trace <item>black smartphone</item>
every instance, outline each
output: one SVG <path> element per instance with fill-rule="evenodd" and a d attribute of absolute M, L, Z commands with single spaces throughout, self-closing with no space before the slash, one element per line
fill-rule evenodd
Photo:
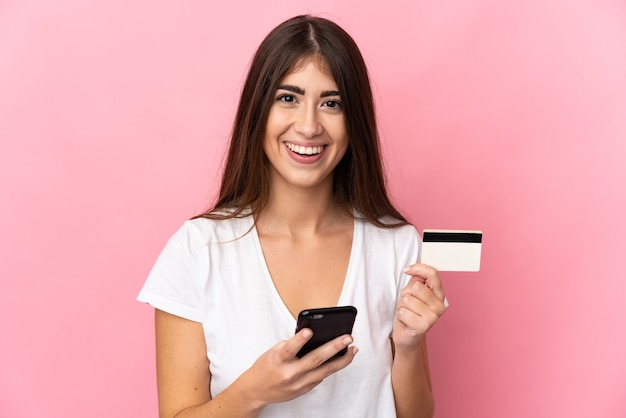
<path fill-rule="evenodd" d="M 297 354 L 297 357 L 300 358 L 309 352 L 329 341 L 339 336 L 346 334 L 351 334 L 356 317 L 357 309 L 353 306 L 336 307 L 309 309 L 301 311 L 298 316 L 297 321 L 296 333 L 305 328 L 312 329 L 313 335 Z M 343 355 L 348 351 L 346 347 L 327 361 L 329 361 Z"/>

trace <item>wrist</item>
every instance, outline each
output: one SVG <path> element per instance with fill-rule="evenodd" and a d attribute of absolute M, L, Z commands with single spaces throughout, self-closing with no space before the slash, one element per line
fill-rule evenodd
<path fill-rule="evenodd" d="M 426 344 L 424 335 L 422 335 L 413 340 L 409 342 L 405 342 L 393 340 L 394 356 L 404 356 L 413 357 L 419 355 L 424 351 Z"/>
<path fill-rule="evenodd" d="M 223 403 L 229 406 L 227 410 L 238 411 L 232 414 L 233 417 L 239 417 L 254 418 L 258 416 L 268 403 L 263 400 L 260 396 L 262 391 L 251 386 L 246 380 L 243 374 L 215 398 L 219 398 Z"/>

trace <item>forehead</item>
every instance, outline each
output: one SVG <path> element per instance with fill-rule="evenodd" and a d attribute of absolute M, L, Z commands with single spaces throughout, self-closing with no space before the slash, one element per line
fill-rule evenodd
<path fill-rule="evenodd" d="M 326 61 L 323 57 L 319 56 L 307 56 L 298 60 L 283 77 L 282 81 L 283 81 L 306 70 L 314 69 L 324 74 L 327 81 L 332 81 L 333 84 L 337 84 L 328 65 Z"/>

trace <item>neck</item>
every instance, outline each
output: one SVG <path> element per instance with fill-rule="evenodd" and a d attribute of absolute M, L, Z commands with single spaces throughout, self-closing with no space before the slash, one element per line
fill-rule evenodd
<path fill-rule="evenodd" d="M 330 187 L 310 189 L 294 188 L 284 189 L 280 187 L 272 187 L 267 205 L 257 217 L 257 227 L 261 226 L 265 230 L 293 234 L 313 234 L 333 226 L 349 217 L 342 208 L 337 205 L 332 194 L 332 184 Z"/>

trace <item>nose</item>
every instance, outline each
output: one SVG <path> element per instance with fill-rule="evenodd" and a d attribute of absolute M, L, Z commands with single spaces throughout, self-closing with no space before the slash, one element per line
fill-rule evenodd
<path fill-rule="evenodd" d="M 319 116 L 317 112 L 317 107 L 314 105 L 307 105 L 301 107 L 294 124 L 295 130 L 305 138 L 312 138 L 319 135 L 323 132 L 323 127 L 319 120 Z"/>

